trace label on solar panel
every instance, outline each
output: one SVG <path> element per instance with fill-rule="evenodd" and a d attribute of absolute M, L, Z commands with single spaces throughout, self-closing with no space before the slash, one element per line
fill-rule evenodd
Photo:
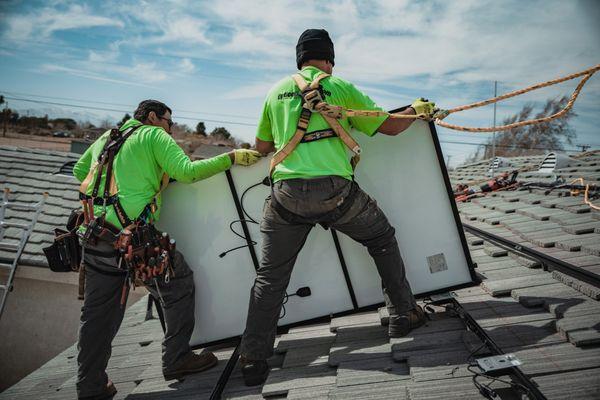
<path fill-rule="evenodd" d="M 448 269 L 448 267 L 443 253 L 439 253 L 441 254 L 437 254 L 430 256 L 427 257 L 427 261 L 430 271 L 432 274 L 438 272 L 444 271 Z"/>

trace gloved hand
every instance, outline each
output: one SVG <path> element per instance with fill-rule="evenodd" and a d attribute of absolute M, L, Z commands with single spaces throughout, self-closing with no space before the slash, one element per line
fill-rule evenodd
<path fill-rule="evenodd" d="M 423 114 L 428 117 L 431 117 L 434 113 L 436 109 L 435 107 L 435 103 L 423 98 L 419 98 L 414 101 L 411 105 L 417 115 L 422 114 Z"/>
<path fill-rule="evenodd" d="M 262 154 L 257 151 L 248 149 L 237 149 L 232 151 L 233 157 L 233 164 L 248 166 L 252 165 L 259 161 L 262 156 Z"/>

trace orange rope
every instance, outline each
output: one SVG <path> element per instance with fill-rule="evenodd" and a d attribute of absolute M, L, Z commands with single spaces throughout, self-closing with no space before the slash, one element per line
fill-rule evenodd
<path fill-rule="evenodd" d="M 491 104 L 535 90 L 553 85 L 577 78 L 577 77 L 584 76 L 577 86 L 565 108 L 554 114 L 546 117 L 517 122 L 497 127 L 465 127 L 446 123 L 441 121 L 441 118 L 436 118 L 435 123 L 443 127 L 456 130 L 470 132 L 489 132 L 509 130 L 518 127 L 546 122 L 564 116 L 573 106 L 584 85 L 600 68 L 600 63 L 592 68 L 560 78 L 534 85 L 483 101 L 446 110 L 444 117 L 450 114 Z"/>
<path fill-rule="evenodd" d="M 600 70 L 600 64 L 588 69 L 556 79 L 540 83 L 499 96 L 482 101 L 457 107 L 447 110 L 440 110 L 431 117 L 423 114 L 415 115 L 391 114 L 384 111 L 376 111 L 345 109 L 343 107 L 331 105 L 324 103 L 324 112 L 335 118 L 358 116 L 373 117 L 385 116 L 396 119 L 422 119 L 429 120 L 433 119 L 437 125 L 450 129 L 466 132 L 491 132 L 509 130 L 518 127 L 542 123 L 564 116 L 573 106 L 583 87 L 596 71 Z M 577 78 L 583 76 L 583 77 L 572 94 L 570 99 L 565 107 L 560 111 L 552 115 L 546 117 L 533 119 L 495 127 L 468 127 L 451 124 L 441 121 L 450 114 L 491 104 L 529 92 Z"/>
<path fill-rule="evenodd" d="M 600 210 L 600 207 L 595 205 L 590 201 L 588 196 L 589 194 L 589 184 L 585 184 L 584 179 L 580 177 L 572 181 L 571 184 L 576 183 L 574 182 L 579 182 L 581 186 L 585 186 L 584 193 L 584 203 L 594 210 Z M 576 196 L 580 194 L 580 190 L 576 189 L 571 190 L 571 196 Z"/>

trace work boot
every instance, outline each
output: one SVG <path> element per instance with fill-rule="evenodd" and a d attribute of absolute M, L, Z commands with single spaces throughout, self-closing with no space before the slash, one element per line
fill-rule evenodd
<path fill-rule="evenodd" d="M 269 368 L 268 364 L 266 360 L 248 360 L 243 357 L 242 356 L 240 360 L 242 373 L 244 380 L 246 386 L 255 386 L 263 384 L 266 380 L 269 373 Z"/>
<path fill-rule="evenodd" d="M 207 351 L 200 354 L 198 354 L 191 352 L 186 356 L 178 368 L 172 371 L 167 372 L 163 372 L 165 380 L 181 379 L 184 375 L 200 372 L 211 368 L 217 364 L 218 360 L 216 356 L 211 351 Z"/>
<path fill-rule="evenodd" d="M 103 392 L 99 394 L 95 395 L 82 397 L 78 397 L 79 400 L 105 400 L 112 399 L 117 392 L 117 390 L 115 386 L 111 380 L 108 380 Z"/>
<path fill-rule="evenodd" d="M 416 308 L 407 312 L 406 314 L 400 315 L 390 315 L 389 320 L 389 328 L 388 326 L 389 337 L 393 338 L 404 337 L 412 330 L 424 325 L 427 320 L 425 313 L 420 306 L 416 306 Z"/>

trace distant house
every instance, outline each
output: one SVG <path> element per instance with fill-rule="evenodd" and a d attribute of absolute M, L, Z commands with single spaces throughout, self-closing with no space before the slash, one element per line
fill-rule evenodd
<path fill-rule="evenodd" d="M 4 146 L 0 146 L 0 191 L 10 188 L 9 201 L 31 204 L 40 200 L 44 191 L 49 193 L 47 201 L 20 260 L 14 283 L 14 289 L 9 295 L 0 323 L 0 359 L 0 391 L 21 379 L 76 341 L 81 303 L 77 299 L 78 277 L 77 273 L 55 273 L 49 270 L 42 249 L 53 242 L 53 229 L 63 227 L 72 209 L 79 208 L 78 193 L 79 184 L 72 174 L 73 167 L 80 155 L 71 153 Z M 29 212 L 7 210 L 6 221 L 25 223 L 32 217 Z M 21 232 L 13 227 L 5 230 L 4 241 L 17 241 Z M 12 252 L 0 250 L 0 262 L 12 261 Z M 133 303 L 138 298 L 139 290 L 129 302 Z M 6 282 L 6 273 L 1 280 Z"/>
<path fill-rule="evenodd" d="M 206 159 L 225 153 L 229 152 L 235 149 L 234 147 L 220 143 L 218 144 L 202 144 L 196 148 L 191 157 L 193 160 L 197 160 Z"/>

